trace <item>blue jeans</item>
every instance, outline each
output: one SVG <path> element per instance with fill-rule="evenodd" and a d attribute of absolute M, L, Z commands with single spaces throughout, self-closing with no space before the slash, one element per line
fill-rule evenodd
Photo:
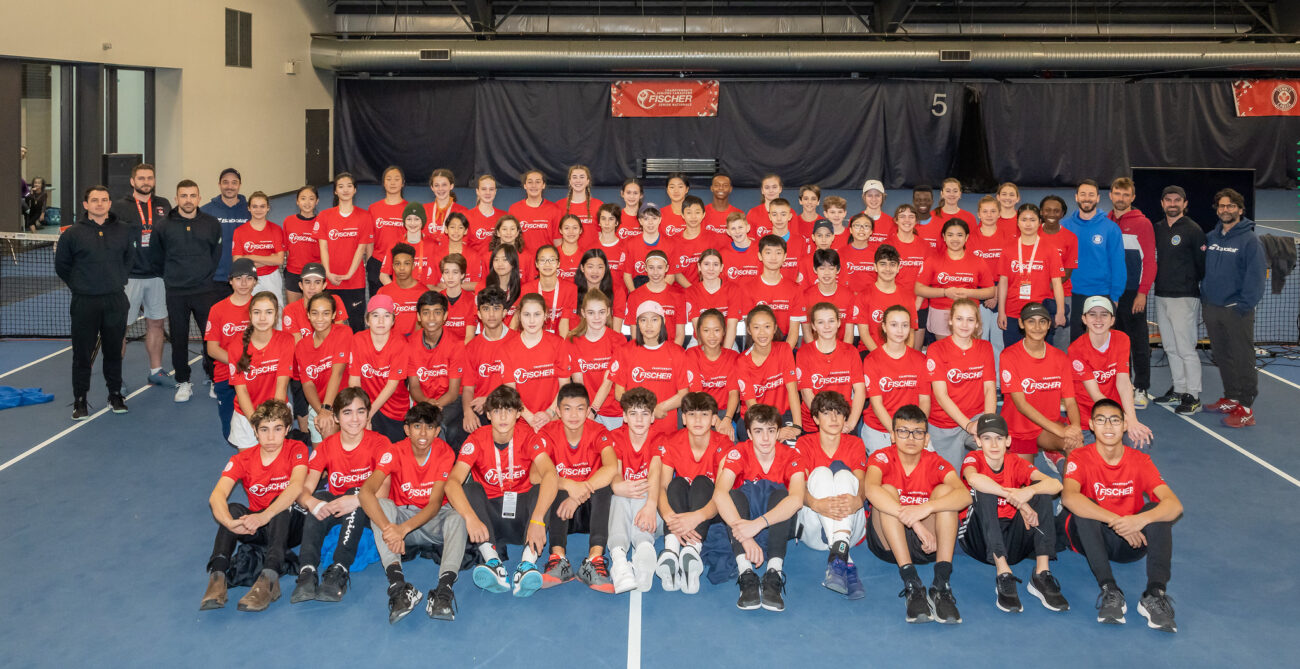
<path fill-rule="evenodd" d="M 214 382 L 214 389 L 217 396 L 219 417 L 222 429 L 223 440 L 228 440 L 230 435 L 232 415 L 234 411 L 235 395 L 235 390 L 230 385 L 228 380 Z"/>

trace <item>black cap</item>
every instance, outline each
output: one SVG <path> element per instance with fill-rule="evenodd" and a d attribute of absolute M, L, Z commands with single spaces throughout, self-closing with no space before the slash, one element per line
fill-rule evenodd
<path fill-rule="evenodd" d="M 242 182 L 242 176 L 239 171 L 232 167 L 229 167 L 222 170 L 219 176 L 219 181 L 229 174 L 233 174 L 238 179 Z"/>
<path fill-rule="evenodd" d="M 1031 302 L 1022 307 L 1019 319 L 1026 320 L 1032 317 L 1039 316 L 1050 321 L 1052 317 L 1048 310 L 1042 303 L 1036 302 Z"/>
<path fill-rule="evenodd" d="M 1176 185 L 1169 185 L 1164 188 L 1162 192 L 1162 198 L 1170 194 L 1174 194 L 1179 195 L 1182 199 L 1186 200 L 1187 198 L 1185 190 L 1181 187 Z"/>
<path fill-rule="evenodd" d="M 815 234 L 820 229 L 824 228 L 833 234 L 834 230 L 833 224 L 829 220 L 822 218 L 814 222 L 811 233 Z"/>
<path fill-rule="evenodd" d="M 1009 436 L 1009 429 L 1006 421 L 1001 415 L 993 413 L 982 414 L 977 420 L 976 433 L 978 435 L 990 433 L 1005 437 Z"/>
<path fill-rule="evenodd" d="M 638 212 L 638 216 L 644 215 L 648 213 L 652 213 L 656 216 L 662 217 L 659 207 L 656 204 L 647 202 L 647 203 L 642 204 Z"/>
<path fill-rule="evenodd" d="M 242 276 L 257 277 L 257 273 L 256 268 L 252 260 L 247 258 L 240 258 L 233 261 L 230 267 L 229 274 L 229 278 L 233 279 Z"/>
<path fill-rule="evenodd" d="M 311 263 L 307 263 L 299 274 L 300 278 L 305 278 L 311 276 L 323 279 L 327 279 L 327 269 L 320 263 L 315 262 Z"/>

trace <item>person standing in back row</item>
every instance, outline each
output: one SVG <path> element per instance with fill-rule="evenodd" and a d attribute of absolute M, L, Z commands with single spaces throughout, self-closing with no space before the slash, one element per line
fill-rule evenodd
<path fill-rule="evenodd" d="M 1253 343 L 1255 308 L 1263 297 L 1266 263 L 1263 247 L 1255 232 L 1255 222 L 1245 218 L 1245 202 L 1243 196 L 1233 189 L 1223 189 L 1214 195 L 1218 224 L 1207 237 L 1204 277 L 1201 284 L 1203 314 L 1216 365 L 1222 378 L 1223 396 L 1215 403 L 1204 407 L 1208 411 L 1226 414 L 1222 422 L 1229 427 L 1245 427 L 1256 424 L 1251 406 L 1258 393 L 1258 380 Z"/>
<path fill-rule="evenodd" d="M 131 237 L 131 230 L 110 211 L 111 197 L 106 187 L 98 185 L 87 188 L 83 200 L 85 215 L 61 234 L 56 245 L 55 271 L 71 290 L 70 321 L 73 355 L 73 420 L 83 420 L 89 417 L 87 397 L 97 339 L 103 353 L 103 372 L 108 390 L 108 404 L 114 413 L 124 413 L 128 410 L 121 392 L 122 386 L 121 365 L 128 301 L 125 289 L 129 273 L 136 260 L 138 240 Z"/>
<path fill-rule="evenodd" d="M 219 194 L 201 207 L 202 212 L 218 220 L 221 226 L 222 256 L 213 278 L 213 286 L 217 294 L 216 299 L 220 300 L 230 295 L 232 291 L 229 282 L 229 272 L 232 259 L 232 243 L 235 230 L 251 218 L 246 198 L 239 193 L 243 180 L 238 170 L 229 166 L 220 173 L 218 182 Z"/>
<path fill-rule="evenodd" d="M 1078 207 L 1061 220 L 1060 224 L 1076 236 L 1078 244 L 1077 268 L 1071 273 L 1072 293 L 1069 314 L 1082 314 L 1084 300 L 1095 295 L 1107 296 L 1113 303 L 1118 303 L 1126 286 L 1127 274 L 1125 264 L 1123 236 L 1118 226 L 1098 210 L 1099 190 L 1097 183 L 1090 179 L 1085 179 L 1077 185 L 1075 199 Z M 1070 341 L 1077 339 L 1083 332 L 1082 318 L 1070 318 Z"/>
<path fill-rule="evenodd" d="M 167 316 L 165 288 L 161 274 L 154 269 L 150 257 L 151 241 L 155 223 L 161 224 L 171 207 L 167 199 L 155 194 L 156 179 L 154 166 L 142 162 L 133 168 L 130 182 L 134 192 L 112 204 L 111 212 L 131 230 L 133 239 L 138 238 L 138 248 L 134 264 L 130 271 L 127 286 L 128 306 L 126 328 L 130 329 L 142 307 L 146 321 L 145 345 L 149 361 L 148 383 L 154 385 L 175 386 L 175 382 L 162 370 L 162 352 L 165 335 L 163 326 Z"/>
<path fill-rule="evenodd" d="M 1156 315 L 1162 346 L 1169 364 L 1172 377 L 1172 387 L 1155 401 L 1161 404 L 1176 405 L 1176 413 L 1189 416 L 1200 411 L 1201 369 L 1199 355 L 1196 349 L 1201 308 L 1199 284 L 1205 273 L 1206 237 L 1199 224 L 1185 215 L 1187 199 L 1184 189 L 1171 184 L 1162 191 L 1162 207 L 1166 217 L 1154 224 L 1157 265 L 1154 284 Z"/>
<path fill-rule="evenodd" d="M 1135 186 L 1131 179 L 1123 177 L 1113 180 L 1109 193 L 1113 208 L 1108 217 L 1120 227 L 1123 241 L 1126 272 L 1125 287 L 1115 311 L 1116 327 L 1128 335 L 1131 345 L 1131 370 L 1134 389 L 1133 402 L 1136 409 L 1146 409 L 1150 401 L 1150 351 L 1147 312 L 1147 297 L 1156 275 L 1156 254 L 1154 236 L 1151 222 L 1146 215 L 1132 206 L 1135 196 Z"/>

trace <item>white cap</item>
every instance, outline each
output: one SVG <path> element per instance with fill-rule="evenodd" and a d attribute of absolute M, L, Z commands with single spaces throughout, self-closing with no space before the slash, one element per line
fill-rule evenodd
<path fill-rule="evenodd" d="M 862 185 L 862 192 L 865 193 L 871 190 L 876 190 L 884 194 L 885 189 L 881 181 L 874 179 L 869 179 Z"/>
<path fill-rule="evenodd" d="M 1104 308 L 1112 315 L 1114 315 L 1114 308 L 1113 304 L 1107 296 L 1089 296 L 1084 302 L 1083 309 L 1085 314 L 1094 308 L 1099 306 Z"/>

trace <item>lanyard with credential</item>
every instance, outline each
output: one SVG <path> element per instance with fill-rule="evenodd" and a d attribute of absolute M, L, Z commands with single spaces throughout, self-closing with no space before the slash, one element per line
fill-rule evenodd
<path fill-rule="evenodd" d="M 506 487 L 506 481 L 507 475 L 502 472 L 501 466 L 500 449 L 496 448 L 494 443 L 493 451 L 495 459 L 495 463 L 499 478 L 501 488 L 504 491 Z M 506 448 L 509 452 L 508 456 L 509 478 L 513 478 L 514 461 L 513 438 Z"/>
<path fill-rule="evenodd" d="M 1028 282 L 1028 277 L 1032 272 L 1032 266 L 1035 260 L 1041 237 L 1035 239 L 1036 240 L 1031 251 L 1031 256 L 1028 265 L 1025 265 L 1023 258 L 1023 244 L 1017 243 L 1018 256 L 1018 260 L 1020 264 L 1020 268 L 1019 272 L 1022 276 L 1022 282 Z"/>
<path fill-rule="evenodd" d="M 152 198 L 150 197 L 145 203 L 144 209 L 142 209 L 140 201 L 136 198 L 135 204 L 143 226 L 144 230 L 146 234 L 151 232 L 152 228 L 153 211 L 152 206 Z M 148 215 L 147 220 L 144 211 L 148 210 Z"/>

